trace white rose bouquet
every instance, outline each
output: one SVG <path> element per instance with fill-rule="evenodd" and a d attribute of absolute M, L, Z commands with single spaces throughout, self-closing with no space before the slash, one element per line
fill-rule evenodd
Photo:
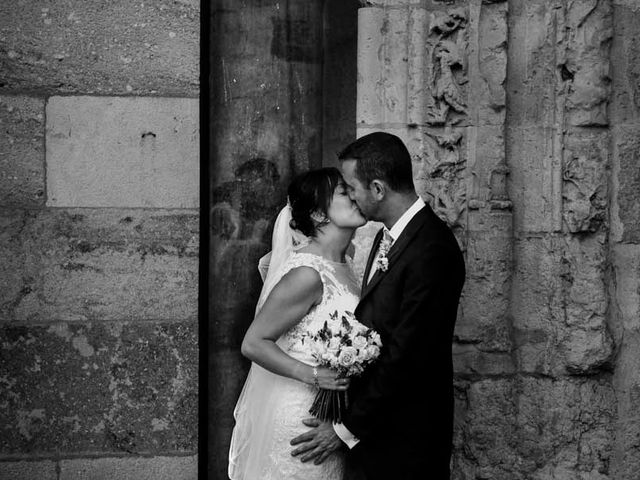
<path fill-rule="evenodd" d="M 302 341 L 309 344 L 313 356 L 322 367 L 327 367 L 338 371 L 338 376 L 343 378 L 357 376 L 361 374 L 369 364 L 376 360 L 379 355 L 382 344 L 378 333 L 357 321 L 353 313 L 348 311 L 339 312 L 335 310 L 325 322 L 322 328 L 314 334 L 307 334 Z M 348 407 L 347 393 L 334 390 L 320 389 L 309 411 L 314 416 L 324 421 L 341 422 L 343 410 Z"/>

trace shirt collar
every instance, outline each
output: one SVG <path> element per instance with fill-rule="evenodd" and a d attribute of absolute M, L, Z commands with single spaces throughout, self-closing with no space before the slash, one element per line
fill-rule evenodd
<path fill-rule="evenodd" d="M 404 213 L 396 222 L 389 231 L 390 234 L 394 242 L 398 239 L 402 232 L 415 215 L 425 206 L 425 203 L 419 195 L 418 198 Z"/>

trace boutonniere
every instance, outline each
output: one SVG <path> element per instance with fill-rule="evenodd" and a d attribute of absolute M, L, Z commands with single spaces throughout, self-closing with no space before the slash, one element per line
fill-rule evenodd
<path fill-rule="evenodd" d="M 377 269 L 383 272 L 387 272 L 389 265 L 389 261 L 387 255 L 391 247 L 392 243 L 392 239 L 385 235 L 379 246 L 378 253 L 378 257 L 376 263 Z"/>

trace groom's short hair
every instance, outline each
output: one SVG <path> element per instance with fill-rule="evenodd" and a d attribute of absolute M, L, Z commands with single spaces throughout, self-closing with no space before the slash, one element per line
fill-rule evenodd
<path fill-rule="evenodd" d="M 358 139 L 350 144 L 338 154 L 338 160 L 357 160 L 355 174 L 359 181 L 368 187 L 372 181 L 376 179 L 384 181 L 393 191 L 405 192 L 414 190 L 412 167 L 410 155 L 405 145 L 399 137 L 385 132 L 374 132 Z"/>

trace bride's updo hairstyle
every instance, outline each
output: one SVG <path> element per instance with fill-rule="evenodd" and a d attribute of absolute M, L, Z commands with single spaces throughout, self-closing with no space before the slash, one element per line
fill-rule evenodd
<path fill-rule="evenodd" d="M 318 229 L 327 224 L 328 220 L 322 222 L 314 221 L 311 215 L 315 213 L 326 217 L 336 188 L 343 180 L 339 170 L 335 166 L 308 171 L 298 175 L 291 182 L 288 189 L 288 196 L 291 207 L 292 218 L 290 224 L 291 228 L 299 231 L 308 237 L 315 237 Z"/>

